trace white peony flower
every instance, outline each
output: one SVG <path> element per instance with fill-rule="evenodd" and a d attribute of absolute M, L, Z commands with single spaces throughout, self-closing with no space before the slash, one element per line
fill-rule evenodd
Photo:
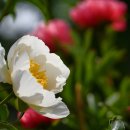
<path fill-rule="evenodd" d="M 67 106 L 63 103 L 61 98 L 56 98 L 55 94 L 56 94 L 62 91 L 65 84 L 66 80 L 68 77 L 70 72 L 69 70 L 64 64 L 60 58 L 60 57 L 53 53 L 50 53 L 48 47 L 39 39 L 33 36 L 26 35 L 21 38 L 13 44 L 13 45 L 10 49 L 7 57 L 8 67 L 7 69 L 7 65 L 4 58 L 5 53 L 4 49 L 0 45 L 0 82 L 8 83 L 12 84 L 14 93 L 18 97 L 26 103 L 32 108 L 44 115 L 44 116 L 56 119 L 66 117 L 69 113 Z"/>

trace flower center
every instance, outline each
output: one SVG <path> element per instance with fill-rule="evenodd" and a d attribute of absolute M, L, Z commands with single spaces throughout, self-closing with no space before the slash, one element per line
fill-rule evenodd
<path fill-rule="evenodd" d="M 30 68 L 29 69 L 32 75 L 36 78 L 38 83 L 40 83 L 45 89 L 47 86 L 47 79 L 48 81 L 47 77 L 45 73 L 45 71 L 39 71 L 40 67 L 40 65 L 36 63 L 32 60 L 30 60 Z"/>

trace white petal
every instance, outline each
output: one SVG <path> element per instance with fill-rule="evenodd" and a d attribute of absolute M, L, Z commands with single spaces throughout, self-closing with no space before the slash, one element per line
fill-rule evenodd
<path fill-rule="evenodd" d="M 54 119 L 58 119 L 63 118 L 68 116 L 70 112 L 69 111 L 66 105 L 61 101 L 59 103 L 51 107 L 43 108 L 45 107 L 37 107 L 31 106 L 32 108 L 36 110 L 41 114 L 44 116 Z"/>
<path fill-rule="evenodd" d="M 68 77 L 70 72 L 68 68 L 65 65 L 60 58 L 60 57 L 55 54 L 51 53 L 52 54 L 48 54 L 46 57 L 46 72 L 48 79 L 48 89 L 56 93 L 61 92 L 63 90 L 63 86 L 65 85 L 66 80 Z"/>
<path fill-rule="evenodd" d="M 10 48 L 7 59 L 8 59 L 8 63 L 10 70 L 12 66 L 11 67 L 12 61 L 17 52 L 21 53 L 22 51 L 26 51 L 30 57 L 35 58 L 35 57 L 43 54 L 43 55 L 47 53 L 49 53 L 49 49 L 42 40 L 41 40 L 36 37 L 28 35 L 24 36 L 15 42 L 11 48 Z"/>
<path fill-rule="evenodd" d="M 17 71 L 13 77 L 13 89 L 16 95 L 17 96 L 25 102 L 29 104 L 32 104 L 38 106 L 36 105 L 47 107 L 57 104 L 61 99 L 59 98 L 55 98 L 55 94 L 54 93 L 43 89 L 43 85 L 42 87 L 33 76 L 32 76 L 30 72 L 26 71 Z"/>
<path fill-rule="evenodd" d="M 11 74 L 13 77 L 13 74 L 19 70 L 29 70 L 30 66 L 30 60 L 28 55 L 27 52 L 22 52 L 21 54 L 17 54 L 19 53 L 17 52 L 12 61 L 12 70 Z"/>
<path fill-rule="evenodd" d="M 4 58 L 5 54 L 5 50 L 4 49 L 1 45 L 0 43 L 0 82 L 9 83 L 11 83 L 11 80 L 9 70 L 8 70 L 6 62 Z"/>
<path fill-rule="evenodd" d="M 70 71 L 69 70 L 60 58 L 59 56 L 53 53 L 51 53 L 47 55 L 47 61 L 45 61 L 49 64 L 52 64 L 53 66 L 58 68 L 61 72 L 64 77 L 67 78 L 68 78 Z"/>
<path fill-rule="evenodd" d="M 62 99 L 60 97 L 56 98 L 54 93 L 50 91 L 44 89 L 43 92 L 43 98 L 44 96 L 43 101 L 38 105 L 44 107 L 42 106 L 46 107 L 49 107 L 55 105 L 61 101 Z"/>
<path fill-rule="evenodd" d="M 42 91 L 43 91 L 42 87 L 38 84 L 37 84 L 35 80 L 31 75 L 29 72 L 25 71 L 22 71 L 20 70 L 16 72 L 13 76 L 13 88 L 14 92 L 16 95 L 17 96 L 25 102 L 31 104 L 38 104 L 42 101 L 43 97 Z"/>

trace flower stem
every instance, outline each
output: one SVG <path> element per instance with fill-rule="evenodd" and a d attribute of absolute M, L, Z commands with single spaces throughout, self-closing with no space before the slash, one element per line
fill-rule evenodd
<path fill-rule="evenodd" d="M 80 130 L 88 130 L 86 128 L 86 124 L 85 120 L 84 111 L 83 112 L 84 105 L 82 97 L 82 87 L 80 83 L 76 83 L 75 90 L 76 98 L 77 112 L 80 126 Z"/>
<path fill-rule="evenodd" d="M 76 60 L 76 76 L 75 74 L 76 78 L 75 76 L 76 80 L 75 78 L 76 82 L 80 82 L 81 80 L 82 66 L 82 59 L 78 57 Z"/>
<path fill-rule="evenodd" d="M 0 106 L 6 103 L 7 101 L 11 99 L 11 97 L 15 96 L 14 95 L 13 90 L 5 99 L 0 102 Z"/>
<path fill-rule="evenodd" d="M 88 54 L 88 50 L 89 50 L 92 43 L 93 36 L 93 32 L 94 32 L 92 29 L 90 30 L 91 29 L 87 30 L 84 34 L 84 38 L 83 36 L 84 42 L 83 48 L 84 56 L 86 55 L 87 52 Z"/>

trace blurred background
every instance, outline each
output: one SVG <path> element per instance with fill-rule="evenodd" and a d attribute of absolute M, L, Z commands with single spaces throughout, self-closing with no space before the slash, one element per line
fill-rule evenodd
<path fill-rule="evenodd" d="M 21 119 L 20 121 L 13 125 L 17 128 L 22 130 L 24 129 L 49 130 L 53 129 L 56 130 L 60 129 L 69 130 L 104 130 L 108 129 L 113 130 L 114 125 L 108 122 L 111 120 L 116 120 L 118 118 L 124 122 L 125 128 L 126 130 L 130 130 L 130 35 L 130 12 L 129 8 L 130 4 L 130 0 L 12 0 L 0 0 L 0 42 L 5 49 L 7 54 L 10 47 L 17 39 L 24 35 L 28 34 L 36 36 L 43 40 L 50 49 L 51 51 L 61 56 L 62 59 L 65 63 L 70 68 L 71 72 L 70 76 L 64 88 L 64 90 L 60 95 L 66 103 L 70 110 L 70 114 L 67 118 L 59 120 L 54 120 L 42 118 L 31 110 L 24 112 L 32 115 L 36 114 L 35 118 L 40 121 L 38 123 L 30 117 L 23 115 L 29 121 L 27 122 Z M 9 105 L 8 108 L 10 108 L 9 113 L 12 112 L 6 120 L 7 122 L 16 119 L 18 111 L 14 107 Z M 118 122 L 121 127 L 117 130 L 124 130 L 124 128 L 120 122 Z"/>

